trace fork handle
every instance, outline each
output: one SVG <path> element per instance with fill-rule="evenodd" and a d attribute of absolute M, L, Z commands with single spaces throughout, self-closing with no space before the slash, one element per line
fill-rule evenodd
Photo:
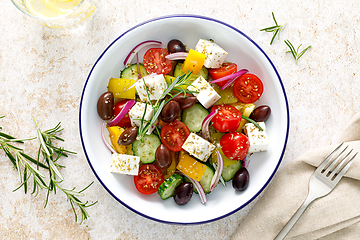
<path fill-rule="evenodd" d="M 284 239 L 289 232 L 298 220 L 302 215 L 311 202 L 315 199 L 309 195 L 300 207 L 291 218 L 283 228 L 274 239 L 275 240 L 280 240 Z"/>

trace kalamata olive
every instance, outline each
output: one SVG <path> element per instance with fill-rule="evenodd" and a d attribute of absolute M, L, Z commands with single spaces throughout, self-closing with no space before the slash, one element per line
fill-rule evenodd
<path fill-rule="evenodd" d="M 169 53 L 181 52 L 185 52 L 186 50 L 186 49 L 184 45 L 181 41 L 176 39 L 173 39 L 169 41 L 167 47 Z"/>
<path fill-rule="evenodd" d="M 164 169 L 168 168 L 171 165 L 172 161 L 171 151 L 163 144 L 162 144 L 157 147 L 155 154 L 155 166 L 156 164 L 159 168 Z"/>
<path fill-rule="evenodd" d="M 189 202 L 192 196 L 193 192 L 193 184 L 189 182 L 183 182 L 176 188 L 174 196 L 174 201 L 179 205 L 183 205 Z"/>
<path fill-rule="evenodd" d="M 248 170 L 244 167 L 242 167 L 236 172 L 232 180 L 232 184 L 233 188 L 237 191 L 244 191 L 248 186 L 249 182 L 249 178 L 250 178 Z"/>
<path fill-rule="evenodd" d="M 100 117 L 100 118 L 104 120 L 108 120 L 112 118 L 113 117 L 114 107 L 114 96 L 112 92 L 104 92 L 99 98 L 97 104 L 97 108 L 98 114 Z"/>
<path fill-rule="evenodd" d="M 162 120 L 163 121 L 167 123 L 173 122 L 175 120 L 179 117 L 180 113 L 180 107 L 179 103 L 173 100 L 172 100 L 168 102 L 163 108 L 160 116 Z"/>
<path fill-rule="evenodd" d="M 194 95 L 190 94 L 187 93 L 184 98 L 184 93 L 181 93 L 176 96 L 175 96 L 173 100 L 174 100 L 180 104 L 180 108 L 181 110 L 185 110 L 192 107 L 195 103 L 196 103 L 197 99 Z"/>
<path fill-rule="evenodd" d="M 271 113 L 271 109 L 270 107 L 266 105 L 263 105 L 258 107 L 251 113 L 250 118 L 257 122 L 266 122 L 269 118 Z"/>
<path fill-rule="evenodd" d="M 136 139 L 138 131 L 138 128 L 136 127 L 129 127 L 121 134 L 118 140 L 118 144 L 121 145 L 129 145 L 133 143 Z"/>

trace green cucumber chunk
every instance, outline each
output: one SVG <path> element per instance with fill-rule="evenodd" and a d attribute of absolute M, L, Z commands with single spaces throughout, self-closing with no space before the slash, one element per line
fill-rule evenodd
<path fill-rule="evenodd" d="M 164 181 L 160 186 L 158 190 L 158 193 L 163 200 L 167 199 L 173 196 L 178 185 L 179 186 L 183 181 L 183 179 L 181 175 L 177 174 L 174 174 L 172 175 L 166 179 Z"/>
<path fill-rule="evenodd" d="M 121 71 L 120 78 L 129 79 L 138 80 L 138 68 L 136 63 L 133 64 L 127 67 L 123 70 Z M 147 75 L 148 75 L 148 73 L 143 65 L 144 64 L 139 63 L 139 67 L 142 78 L 143 77 Z"/>
<path fill-rule="evenodd" d="M 200 180 L 201 181 L 199 181 L 204 190 L 204 191 L 206 194 L 210 193 L 211 182 L 215 172 L 214 171 L 213 169 L 208 166 L 207 167 L 204 173 L 204 174 Z"/>
<path fill-rule="evenodd" d="M 199 76 L 203 76 L 204 79 L 208 79 L 208 70 L 203 66 L 200 71 L 197 75 L 192 74 L 189 79 L 190 83 L 191 83 L 196 80 Z M 182 64 L 184 63 L 179 63 L 175 66 L 174 73 L 174 77 L 176 77 L 180 76 L 184 74 L 186 74 L 186 72 L 183 72 L 182 69 Z"/>
<path fill-rule="evenodd" d="M 155 154 L 156 150 L 161 143 L 159 137 L 154 134 L 147 135 L 147 134 L 140 140 L 135 140 L 132 145 L 132 149 L 134 153 L 135 156 L 139 156 L 142 163 L 147 164 L 147 163 L 151 163 L 155 161 Z"/>
<path fill-rule="evenodd" d="M 209 114 L 208 110 L 204 108 L 201 104 L 197 103 L 190 107 L 192 108 L 187 109 L 182 112 L 182 122 L 188 127 L 191 132 L 198 132 L 201 130 L 202 124 L 204 120 Z"/>
<path fill-rule="evenodd" d="M 236 172 L 240 169 L 242 165 L 242 161 L 236 161 L 238 162 L 232 165 L 226 166 L 223 167 L 222 176 L 224 180 L 226 182 L 231 180 L 234 176 Z"/>

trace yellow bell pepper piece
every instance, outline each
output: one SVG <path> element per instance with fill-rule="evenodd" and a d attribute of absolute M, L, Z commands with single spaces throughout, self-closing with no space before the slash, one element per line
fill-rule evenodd
<path fill-rule="evenodd" d="M 205 54 L 201 53 L 198 52 L 191 49 L 190 50 L 187 57 L 186 58 L 183 65 L 182 66 L 182 71 L 186 73 L 192 71 L 192 75 L 193 73 L 195 75 L 199 73 L 204 63 L 205 59 Z"/>
<path fill-rule="evenodd" d="M 131 79 L 115 78 L 110 78 L 109 82 L 108 83 L 108 91 L 111 91 L 114 95 L 115 99 L 116 98 L 135 99 L 135 91 L 136 91 L 135 87 L 133 87 L 129 89 L 128 88 L 135 83 L 136 80 Z"/>
<path fill-rule="evenodd" d="M 113 147 L 117 153 L 122 154 L 126 154 L 127 152 L 127 146 L 121 145 L 118 144 L 118 140 L 120 136 L 124 131 L 124 129 L 120 127 L 116 126 L 112 126 L 114 127 L 107 127 L 108 132 L 109 130 L 110 138 L 111 142 Z"/>
<path fill-rule="evenodd" d="M 205 165 L 199 162 L 188 154 L 183 151 L 181 151 L 179 155 L 179 162 L 176 168 L 187 176 L 197 181 L 200 181 L 206 169 Z"/>
<path fill-rule="evenodd" d="M 237 103 L 230 104 L 239 110 L 243 116 L 248 117 L 249 117 L 251 113 L 252 113 L 255 108 L 255 105 L 252 103 L 247 104 L 239 102 Z M 238 127 L 237 131 L 241 132 L 242 128 L 247 122 L 247 121 L 248 120 L 242 119 L 239 127 Z"/>

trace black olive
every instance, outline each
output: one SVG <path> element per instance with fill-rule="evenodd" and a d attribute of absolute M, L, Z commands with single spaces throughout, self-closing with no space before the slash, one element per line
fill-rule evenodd
<path fill-rule="evenodd" d="M 113 117 L 114 109 L 114 96 L 112 92 L 104 92 L 99 98 L 97 104 L 97 111 L 100 118 L 104 120 L 108 120 L 112 118 Z"/>
<path fill-rule="evenodd" d="M 189 182 L 183 182 L 176 188 L 174 196 L 174 201 L 179 205 L 183 205 L 189 202 L 192 196 L 193 192 L 193 184 Z"/>
<path fill-rule="evenodd" d="M 167 47 L 169 53 L 181 52 L 185 52 L 186 50 L 186 49 L 184 45 L 181 41 L 176 39 L 173 39 L 169 41 Z"/>
<path fill-rule="evenodd" d="M 233 188 L 237 191 L 244 191 L 248 186 L 249 182 L 249 178 L 250 178 L 248 170 L 244 167 L 242 167 L 236 172 L 232 180 L 232 184 Z"/>

